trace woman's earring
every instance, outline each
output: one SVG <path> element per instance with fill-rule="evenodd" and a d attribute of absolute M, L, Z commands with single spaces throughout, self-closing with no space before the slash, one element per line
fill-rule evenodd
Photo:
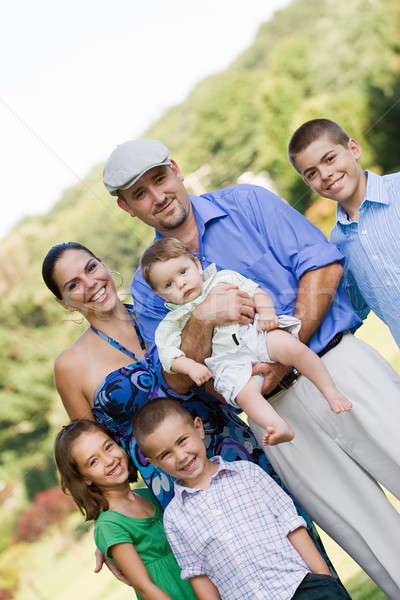
<path fill-rule="evenodd" d="M 110 270 L 110 274 L 111 273 L 115 284 L 117 289 L 121 288 L 123 284 L 123 278 L 120 272 L 114 270 Z M 120 278 L 119 279 L 119 281 L 116 281 L 116 277 Z"/>
<path fill-rule="evenodd" d="M 78 325 L 81 325 L 85 319 L 85 318 L 79 311 L 75 310 L 74 311 L 70 311 L 66 317 L 65 316 L 64 321 L 74 323 Z"/>

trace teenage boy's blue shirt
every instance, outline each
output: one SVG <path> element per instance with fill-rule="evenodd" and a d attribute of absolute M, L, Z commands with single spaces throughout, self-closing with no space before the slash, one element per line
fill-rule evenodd
<path fill-rule="evenodd" d="M 307 271 L 317 269 L 334 262 L 343 262 L 343 256 L 335 246 L 329 243 L 321 232 L 301 214 L 265 188 L 249 185 L 240 185 L 205 194 L 199 197 L 190 196 L 199 232 L 199 258 L 203 268 L 214 262 L 218 270 L 231 269 L 253 280 L 270 294 L 278 314 L 293 314 L 297 297 L 297 290 L 300 278 Z M 349 329 L 353 331 L 362 323 L 352 308 L 342 281 L 334 301 L 323 322 L 310 341 L 310 347 L 316 352 L 324 348 L 337 333 Z M 131 293 L 135 303 L 135 309 L 143 335 L 150 348 L 154 343 L 154 332 L 159 322 L 167 313 L 164 301 L 152 291 L 138 269 L 132 282 Z"/>
<path fill-rule="evenodd" d="M 359 222 L 351 221 L 341 206 L 337 204 L 337 221 L 331 233 L 331 241 L 336 244 L 345 256 L 345 284 L 354 307 L 361 318 L 365 318 L 371 308 L 388 326 L 396 342 L 400 347 L 400 173 L 383 176 L 367 171 L 367 184 L 365 198 L 359 209 Z"/>

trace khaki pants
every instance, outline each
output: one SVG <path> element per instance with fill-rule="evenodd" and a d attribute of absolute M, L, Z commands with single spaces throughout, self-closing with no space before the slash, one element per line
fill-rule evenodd
<path fill-rule="evenodd" d="M 338 387 L 353 402 L 353 410 L 335 416 L 322 394 L 304 377 L 300 377 L 289 390 L 281 392 L 268 400 L 282 418 L 286 420 L 295 433 L 294 441 L 263 449 L 272 465 L 288 488 L 317 524 L 354 558 L 365 571 L 392 600 L 400 599 L 400 516 L 386 498 L 377 482 L 378 481 L 400 499 L 400 378 L 376 350 L 347 333 L 338 345 L 322 358 Z M 249 420 L 249 424 L 258 440 L 262 437 L 263 430 Z"/>

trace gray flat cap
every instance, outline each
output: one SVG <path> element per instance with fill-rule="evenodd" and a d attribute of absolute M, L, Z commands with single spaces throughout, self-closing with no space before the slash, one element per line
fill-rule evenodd
<path fill-rule="evenodd" d="M 147 139 L 137 139 L 128 141 L 117 146 L 108 159 L 103 170 L 103 181 L 105 186 L 111 195 L 117 195 L 117 190 L 129 188 L 137 182 L 139 178 L 151 168 L 162 165 L 170 165 L 171 163 L 168 158 L 169 152 L 168 148 L 160 141 Z"/>

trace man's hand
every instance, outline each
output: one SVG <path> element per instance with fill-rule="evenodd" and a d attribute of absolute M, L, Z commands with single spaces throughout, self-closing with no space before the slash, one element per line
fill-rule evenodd
<path fill-rule="evenodd" d="M 235 323 L 242 325 L 247 325 L 253 322 L 255 311 L 255 306 L 254 302 L 247 293 L 240 291 L 237 287 L 230 284 L 222 284 L 213 288 L 205 300 L 197 307 L 193 313 L 197 320 L 212 323 L 213 326 Z"/>
<path fill-rule="evenodd" d="M 285 375 L 290 371 L 290 367 L 288 367 L 279 363 L 258 363 L 253 366 L 252 375 L 261 375 L 264 377 L 264 381 L 261 393 L 266 395 L 274 389 Z"/>
<path fill-rule="evenodd" d="M 94 571 L 95 573 L 99 573 L 104 563 L 105 563 L 109 569 L 117 579 L 126 584 L 130 586 L 129 582 L 109 558 L 107 557 L 97 548 L 95 553 L 96 563 Z"/>

